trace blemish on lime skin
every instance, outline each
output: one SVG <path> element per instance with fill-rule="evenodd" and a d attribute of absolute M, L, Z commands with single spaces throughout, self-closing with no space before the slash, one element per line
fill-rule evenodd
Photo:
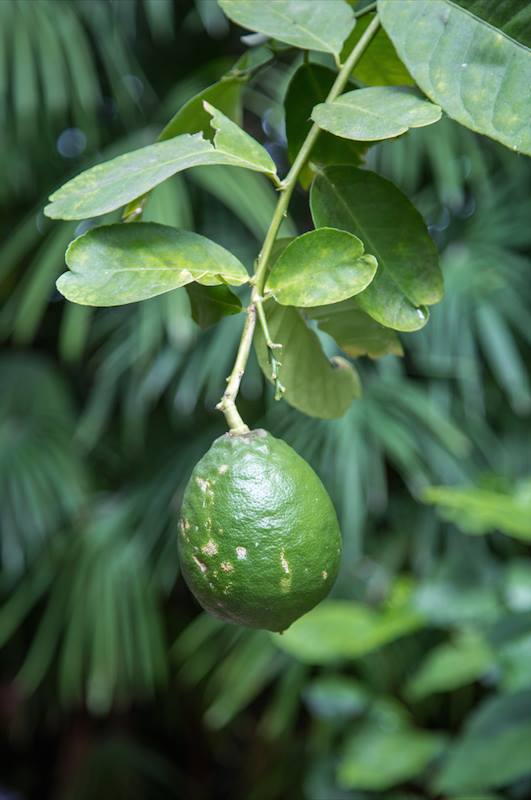
<path fill-rule="evenodd" d="M 202 573 L 206 573 L 208 567 L 195 556 L 192 556 L 193 560 L 196 564 Z"/>
<path fill-rule="evenodd" d="M 216 543 L 211 539 L 207 543 L 207 544 L 202 547 L 201 550 L 205 555 L 211 556 L 215 556 L 218 552 L 218 547 Z"/>
<path fill-rule="evenodd" d="M 184 577 L 198 600 L 207 610 L 215 609 L 226 621 L 274 631 L 287 629 L 290 624 L 327 595 L 337 571 L 340 552 L 340 531 L 331 501 L 311 468 L 286 444 L 263 432 L 240 436 L 226 434 L 217 440 L 201 461 L 184 493 L 182 517 L 190 522 L 190 542 L 180 535 L 179 542 Z M 298 514 L 292 514 L 294 505 L 300 510 Z"/>

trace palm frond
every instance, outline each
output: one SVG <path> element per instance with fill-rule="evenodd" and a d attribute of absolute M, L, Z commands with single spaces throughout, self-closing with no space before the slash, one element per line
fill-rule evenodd
<path fill-rule="evenodd" d="M 136 17 L 145 4 L 136 0 L 126 0 L 118 4 L 102 0 L 87 3 L 82 0 L 4 0 L 1 5 L 2 35 L 0 39 L 0 95 L 6 118 L 0 120 L 5 145 L 0 160 L 3 196 L 22 195 L 32 188 L 36 173 L 49 168 L 51 158 L 56 158 L 56 140 L 62 131 L 74 127 L 86 141 L 81 150 L 93 151 L 100 143 L 102 128 L 102 111 L 110 94 L 120 117 L 131 127 L 143 121 L 139 105 L 141 93 L 143 106 L 148 106 L 155 98 L 148 79 L 118 29 L 128 28 L 133 36 Z M 163 21 L 173 24 L 172 7 L 166 0 L 158 0 L 157 7 L 145 11 L 154 35 L 159 35 Z M 34 160 L 28 160 L 28 152 Z"/>
<path fill-rule="evenodd" d="M 291 660 L 279 651 L 265 631 L 249 631 L 225 626 L 202 613 L 181 634 L 172 648 L 173 657 L 180 666 L 179 678 L 186 686 L 193 687 L 204 682 L 203 695 L 206 706 L 204 715 L 205 723 L 212 729 L 222 728 L 251 703 Z M 265 718 L 264 725 L 274 727 L 274 719 Z M 294 676 L 290 673 L 289 684 L 293 685 Z"/>
<path fill-rule="evenodd" d="M 531 239 L 525 220 L 525 206 L 522 200 L 529 171 L 525 169 L 517 180 L 500 177 L 495 201 L 488 196 L 483 197 L 475 213 L 463 222 L 455 219 L 446 234 L 449 242 L 443 253 L 443 266 L 446 288 L 445 298 L 433 311 L 429 325 L 419 333 L 405 340 L 416 364 L 426 376 L 454 379 L 460 390 L 465 409 L 470 413 L 485 406 L 486 368 L 490 370 L 517 413 L 526 414 L 531 406 L 531 391 L 525 363 L 531 325 L 528 262 L 521 252 L 531 245 Z"/>
<path fill-rule="evenodd" d="M 150 582 L 141 545 L 130 533 L 136 521 L 130 505 L 116 498 L 107 498 L 94 507 L 89 518 L 64 552 L 61 568 L 52 588 L 34 640 L 21 667 L 18 678 L 27 691 L 35 691 L 58 657 L 58 685 L 60 698 L 67 705 L 85 703 L 94 714 L 106 713 L 115 702 L 119 704 L 132 698 L 149 696 L 166 681 L 166 660 L 164 640 L 157 600 Z"/>
<path fill-rule="evenodd" d="M 0 402 L 0 494 L 2 501 L 0 508 L 0 535 L 2 569 L 8 574 L 19 575 L 35 559 L 50 537 L 63 527 L 79 508 L 86 492 L 87 478 L 80 456 L 71 443 L 75 424 L 74 412 L 67 390 L 61 379 L 45 361 L 31 356 L 4 356 L 2 360 L 2 375 L 5 387 Z"/>

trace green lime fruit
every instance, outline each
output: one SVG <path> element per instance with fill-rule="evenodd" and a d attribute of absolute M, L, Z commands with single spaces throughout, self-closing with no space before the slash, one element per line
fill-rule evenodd
<path fill-rule="evenodd" d="M 185 491 L 179 527 L 179 549 L 182 572 L 191 591 L 206 610 L 226 621 L 255 628 L 283 631 L 298 618 L 319 603 L 329 592 L 337 575 L 341 551 L 341 537 L 335 510 L 327 492 L 313 469 L 290 447 L 264 430 L 259 429 L 243 434 L 226 434 L 217 439 L 195 468 Z"/>

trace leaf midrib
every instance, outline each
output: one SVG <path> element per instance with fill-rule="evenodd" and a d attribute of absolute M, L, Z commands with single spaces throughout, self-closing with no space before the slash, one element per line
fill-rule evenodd
<path fill-rule="evenodd" d="M 137 171 L 136 176 L 144 175 L 168 166 L 178 166 L 182 163 L 200 156 L 207 157 L 211 155 L 219 155 L 233 163 L 224 164 L 227 166 L 243 164 L 254 171 L 257 167 L 269 174 L 274 174 L 270 168 L 266 169 L 260 163 L 247 160 L 214 145 L 202 139 L 205 144 L 210 144 L 208 149 L 203 148 L 176 156 L 167 160 L 144 166 Z M 78 176 L 79 180 L 78 185 L 63 194 L 63 189 L 58 190 L 50 196 L 50 205 L 59 204 L 66 202 L 70 203 L 75 202 L 71 199 L 76 196 L 82 200 L 88 197 L 93 197 L 99 193 L 102 188 L 112 188 L 115 184 L 123 179 L 123 174 L 112 174 L 107 179 L 99 180 L 96 188 L 86 187 L 82 178 L 83 173 Z M 201 166 L 201 164 L 193 164 L 189 166 Z M 105 164 L 95 165 L 104 168 Z M 122 170 L 122 164 L 117 168 Z"/>
<path fill-rule="evenodd" d="M 465 14 L 496 33 L 501 35 L 506 39 L 525 51 L 531 53 L 531 49 L 523 43 L 518 41 L 501 29 L 496 27 L 486 20 L 478 16 L 467 9 L 461 6 L 452 0 L 444 0 L 445 3 L 455 9 Z"/>
<path fill-rule="evenodd" d="M 138 272 L 170 272 L 176 274 L 180 272 L 187 272 L 192 275 L 196 274 L 200 277 L 208 276 L 243 277 L 243 274 L 237 273 L 233 273 L 221 270 L 219 268 L 214 271 L 204 270 L 198 270 L 193 268 L 183 267 L 130 267 L 111 269 L 113 268 L 97 268 L 96 270 L 86 271 L 70 267 L 70 271 L 74 274 L 86 277 L 123 273 Z"/>
<path fill-rule="evenodd" d="M 369 254 L 363 253 L 359 256 L 350 260 L 346 263 L 337 262 L 331 267 L 327 269 L 323 268 L 311 269 L 313 268 L 306 268 L 298 273 L 283 281 L 274 291 L 279 292 L 291 288 L 300 286 L 301 282 L 305 283 L 306 273 L 313 275 L 323 275 L 324 277 L 333 276 L 334 272 L 348 269 L 351 270 L 359 270 L 358 262 L 362 261 L 361 267 L 366 271 L 370 268 L 364 260 Z M 358 272 L 356 276 L 358 280 L 362 280 Z"/>
<path fill-rule="evenodd" d="M 214 154 L 222 155 L 224 158 L 228 158 L 237 162 L 257 166 L 257 162 L 249 161 L 226 151 L 222 149 L 211 146 L 211 149 L 194 151 L 175 157 L 165 161 L 161 161 L 154 164 L 146 165 L 142 168 L 138 170 L 137 175 L 142 174 L 171 165 L 177 165 L 192 158 Z M 103 180 L 98 187 L 92 190 L 88 189 L 88 193 L 94 194 L 101 190 L 102 184 L 106 188 L 111 186 L 118 181 L 123 179 L 123 175 L 111 175 L 107 181 Z M 55 199 L 53 198 L 61 192 L 59 189 L 56 195 L 50 195 L 50 203 L 60 202 L 61 198 Z M 268 168 L 267 172 L 272 172 Z M 77 191 L 80 191 L 78 187 Z"/>

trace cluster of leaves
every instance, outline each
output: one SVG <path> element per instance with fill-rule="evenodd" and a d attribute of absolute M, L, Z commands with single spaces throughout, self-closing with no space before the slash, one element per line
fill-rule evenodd
<path fill-rule="evenodd" d="M 441 110 L 408 89 L 393 86 L 357 88 L 330 102 L 317 103 L 301 112 L 300 103 L 306 105 L 315 82 L 324 101 L 336 75 L 330 70 L 305 64 L 295 72 L 286 95 L 286 126 L 293 157 L 306 137 L 308 112 L 325 136 L 309 154 L 309 170 L 318 173 L 312 183 L 310 203 L 315 229 L 280 246 L 265 287 L 265 297 L 272 297 L 265 312 L 275 340 L 285 351 L 278 371 L 263 339 L 258 339 L 259 362 L 267 376 L 281 386 L 289 403 L 313 416 L 328 418 L 340 417 L 359 393 L 359 379 L 349 362 L 329 362 L 303 316 L 315 317 L 349 354 L 367 352 L 367 339 L 376 340 L 377 356 L 398 350 L 397 340 L 388 330 L 415 331 L 429 319 L 426 304 L 434 304 L 443 294 L 435 247 L 419 214 L 404 195 L 377 174 L 351 166 L 333 166 L 344 161 L 341 146 L 335 147 L 336 136 L 345 138 L 346 163 L 358 164 L 371 142 L 394 138 L 411 128 L 431 124 L 440 118 Z M 69 246 L 66 257 L 70 271 L 59 278 L 58 289 L 69 300 L 83 305 L 110 306 L 147 299 L 189 285 L 195 317 L 212 321 L 206 310 L 215 305 L 218 317 L 236 311 L 238 302 L 226 286 L 249 282 L 245 268 L 230 254 L 198 235 L 139 221 L 152 189 L 182 170 L 202 165 L 229 165 L 264 173 L 283 191 L 272 156 L 230 118 L 239 119 L 241 89 L 247 76 L 270 55 L 259 53 L 235 65 L 224 79 L 202 91 L 181 108 L 163 130 L 156 143 L 91 168 L 52 194 L 44 213 L 51 218 L 82 220 L 125 208 L 122 223 L 91 228 Z M 354 27 L 355 16 L 342 0 L 332 7 L 313 2 L 310 23 L 302 21 L 310 6 L 285 7 L 291 26 L 277 37 L 299 48 L 324 51 L 339 60 L 346 37 Z M 221 7 L 237 22 L 272 37 L 283 20 L 280 6 L 221 3 Z M 360 45 L 373 33 L 368 28 Z"/>
<path fill-rule="evenodd" d="M 215 61 L 173 89 L 157 114 L 182 106 L 156 145 L 152 128 L 140 127 L 103 154 L 122 157 L 95 168 L 115 169 L 120 203 L 94 223 L 47 226 L 31 212 L 2 244 L 2 334 L 18 347 L 1 361 L 6 388 L 0 406 L 2 679 L 17 675 L 0 696 L 0 715 L 6 715 L 4 783 L 41 795 L 48 789 L 16 774 L 17 750 L 34 735 L 45 753 L 59 730 L 73 745 L 58 744 L 69 798 L 219 796 L 218 775 L 231 782 L 231 795 L 266 800 L 287 794 L 315 798 L 504 797 L 521 800 L 529 795 L 529 665 L 531 595 L 528 454 L 530 295 L 526 254 L 531 247 L 525 204 L 530 165 L 509 150 L 525 147 L 518 104 L 525 74 L 526 16 L 479 2 L 379 2 L 383 24 L 358 62 L 339 108 L 324 103 L 338 69 L 374 18 L 369 10 L 326 51 L 266 19 L 236 19 L 263 4 L 226 0 L 221 5 L 233 19 L 273 39 L 248 49 L 236 67 Z M 283 436 L 315 465 L 335 498 L 345 537 L 345 564 L 334 596 L 280 637 L 228 628 L 195 610 L 178 579 L 173 517 L 190 468 L 222 427 L 214 412 L 240 336 L 242 302 L 248 271 L 274 210 L 280 165 L 294 159 L 309 129 L 313 115 L 323 129 L 299 182 L 308 189 L 314 229 L 299 236 L 291 218 L 286 219 L 268 281 L 267 315 L 274 340 L 285 342 L 281 379 L 289 405 L 273 402 L 254 361 L 245 377 L 241 401 L 249 418 Z M 445 119 L 421 129 L 378 128 L 381 141 L 349 139 L 334 133 L 382 108 L 365 92 L 413 85 L 413 78 L 433 103 L 403 90 L 386 94 L 383 108 L 415 98 L 424 111 L 436 104 L 461 123 L 510 145 L 508 151 Z M 57 302 L 52 289 L 69 239 L 87 229 L 68 249 L 68 267 L 60 285 L 65 292 L 115 292 L 116 302 L 145 301 L 99 311 Z M 513 84 L 515 120 L 487 104 L 495 91 L 477 71 L 499 50 L 499 80 Z M 423 320 L 416 312 L 441 290 L 435 251 L 424 220 L 441 251 L 447 296 Z M 190 141 L 200 142 L 194 168 L 151 186 L 190 158 Z M 98 184 L 75 195 L 75 203 L 107 203 Z M 120 271 L 131 254 L 150 266 L 149 276 Z M 269 354 L 259 331 L 255 349 L 263 372 L 270 377 Z M 113 4 L 102 3 L 105 12 L 91 47 L 104 40 Z M 333 28 L 329 14 L 316 20 L 320 40 Z M 304 206 L 297 215 L 299 231 L 311 227 Z M 440 65 L 446 60 L 453 84 L 445 88 Z M 422 329 L 411 337 L 400 323 L 404 318 Z M 266 148 L 241 130 L 243 104 L 245 122 Z M 125 203 L 128 223 L 116 223 L 116 210 Z M 84 31 L 86 8 L 71 6 Z M 351 359 L 355 359 L 365 392 L 360 395 Z M 121 3 L 134 19 L 141 4 Z M 408 32 L 427 52 L 415 55 Z M 242 157 L 255 169 L 233 169 Z M 26 352 L 31 342 L 49 358 Z M 39 759 L 29 750 L 25 772 Z M 208 779 L 199 753 L 213 765 Z M 42 185 L 59 181 L 52 168 Z M 376 124 L 396 124 L 395 112 Z M 274 0 L 266 8 L 298 5 Z M 68 713 L 78 710 L 79 729 Z"/>

